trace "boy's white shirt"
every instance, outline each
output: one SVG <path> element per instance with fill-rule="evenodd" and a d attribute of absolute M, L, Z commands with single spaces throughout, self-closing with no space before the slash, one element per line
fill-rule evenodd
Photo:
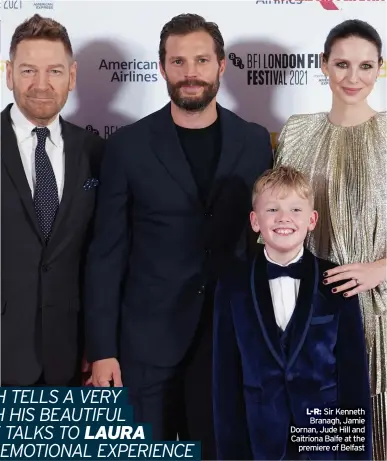
<path fill-rule="evenodd" d="M 284 331 L 289 322 L 294 311 L 298 296 L 300 283 L 300 279 L 294 279 L 290 277 L 280 277 L 269 281 L 270 288 L 275 317 L 277 325 Z M 294 259 L 286 264 L 280 264 L 269 258 L 265 247 L 264 253 L 267 260 L 272 263 L 284 267 L 296 262 L 303 256 L 304 250 L 303 246 L 300 251 Z"/>

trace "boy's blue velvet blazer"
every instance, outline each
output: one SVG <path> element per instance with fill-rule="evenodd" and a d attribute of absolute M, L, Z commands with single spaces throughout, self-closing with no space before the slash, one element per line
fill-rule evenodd
<path fill-rule="evenodd" d="M 267 263 L 263 251 L 263 246 L 259 245 L 255 259 L 249 263 L 238 261 L 220 276 L 215 299 L 214 330 L 214 353 L 213 380 L 215 433 L 219 460 L 272 460 L 297 459 L 289 453 L 289 439 L 292 435 L 301 436 L 323 437 L 324 441 L 319 445 L 332 446 L 338 443 L 325 443 L 325 434 L 320 434 L 321 424 L 311 424 L 310 417 L 327 418 L 339 418 L 343 426 L 347 416 L 336 415 L 336 409 L 365 409 L 366 415 L 349 417 L 366 419 L 365 433 L 356 434 L 366 438 L 365 451 L 315 451 L 301 452 L 299 459 L 324 459 L 371 460 L 371 420 L 370 393 L 364 336 L 360 309 L 357 296 L 347 299 L 341 294 L 332 294 L 332 286 L 323 285 L 323 273 L 335 265 L 314 257 L 306 248 L 302 260 L 302 273 L 298 301 L 291 320 L 292 329 L 288 337 L 288 348 L 283 348 L 282 337 L 276 324 L 266 270 Z M 302 428 L 315 427 L 318 433 L 300 434 L 291 434 L 291 425 Z M 323 413 L 319 416 L 308 414 L 308 410 L 318 408 Z M 349 434 L 337 431 L 343 442 Z M 323 414 L 325 409 L 332 408 L 332 415 Z"/>

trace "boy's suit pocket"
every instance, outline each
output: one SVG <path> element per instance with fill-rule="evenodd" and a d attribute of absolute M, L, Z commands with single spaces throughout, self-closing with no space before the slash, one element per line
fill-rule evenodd
<path fill-rule="evenodd" d="M 328 323 L 333 320 L 334 316 L 334 314 L 330 314 L 332 315 L 318 316 L 316 316 L 311 318 L 311 325 L 315 325 Z"/>

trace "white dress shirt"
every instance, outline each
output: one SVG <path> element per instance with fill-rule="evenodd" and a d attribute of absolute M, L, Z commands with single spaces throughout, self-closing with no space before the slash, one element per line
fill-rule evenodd
<path fill-rule="evenodd" d="M 22 162 L 27 180 L 31 190 L 32 196 L 34 196 L 36 182 L 35 159 L 35 151 L 37 144 L 37 135 L 31 131 L 37 126 L 28 121 L 15 103 L 11 107 L 10 113 Z M 61 132 L 61 127 L 58 115 L 52 123 L 46 127 L 50 130 L 50 135 L 46 141 L 46 151 L 52 166 L 56 180 L 58 191 L 59 200 L 60 202 L 63 194 L 64 180 L 64 144 Z"/>
<path fill-rule="evenodd" d="M 297 301 L 300 283 L 300 280 L 289 277 L 280 277 L 269 281 L 269 283 L 276 322 L 279 327 L 284 331 L 293 313 Z M 304 250 L 303 246 L 300 251 L 294 259 L 285 265 L 279 264 L 270 259 L 265 248 L 264 253 L 267 260 L 272 263 L 284 267 L 298 261 L 302 257 Z"/>

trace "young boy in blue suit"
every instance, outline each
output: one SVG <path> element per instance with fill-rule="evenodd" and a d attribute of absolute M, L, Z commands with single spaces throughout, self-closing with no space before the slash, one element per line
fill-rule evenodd
<path fill-rule="evenodd" d="M 253 261 L 239 261 L 226 268 L 219 281 L 215 299 L 213 384 L 215 433 L 219 460 L 270 460 L 321 459 L 372 460 L 371 445 L 370 394 L 364 336 L 359 304 L 357 296 L 347 298 L 335 295 L 323 282 L 323 274 L 335 265 L 316 257 L 303 246 L 306 235 L 315 228 L 318 216 L 313 207 L 313 191 L 304 176 L 289 166 L 267 171 L 256 183 L 253 192 L 252 230 L 261 234 L 266 246 L 260 245 Z"/>

